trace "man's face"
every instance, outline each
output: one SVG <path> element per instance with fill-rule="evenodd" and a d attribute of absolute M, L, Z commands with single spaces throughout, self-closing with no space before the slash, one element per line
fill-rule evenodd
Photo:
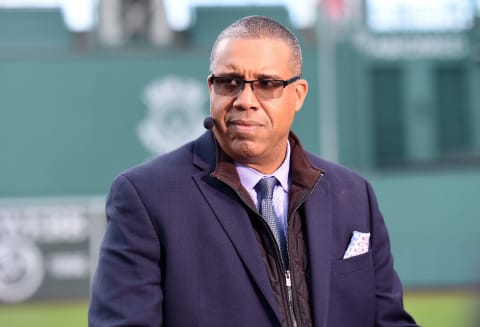
<path fill-rule="evenodd" d="M 250 84 L 246 84 L 243 90 L 236 96 L 224 96 L 216 94 L 209 80 L 210 102 L 210 113 L 216 123 L 213 131 L 220 145 L 225 152 L 236 161 L 265 173 L 270 173 L 277 169 L 284 160 L 288 136 L 296 112 L 300 110 L 308 90 L 308 86 L 306 80 L 299 80 L 285 87 L 281 96 L 277 98 L 266 100 L 258 98 L 253 92 Z M 234 77 L 246 80 L 271 79 L 288 80 L 295 76 L 291 58 L 291 51 L 286 42 L 276 39 L 243 39 L 233 38 L 223 40 L 218 43 L 211 69 L 214 76 L 223 76 Z"/>

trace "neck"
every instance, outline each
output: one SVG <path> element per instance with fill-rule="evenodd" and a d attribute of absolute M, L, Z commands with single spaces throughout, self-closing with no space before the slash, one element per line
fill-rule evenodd
<path fill-rule="evenodd" d="M 258 162 L 254 162 L 244 163 L 238 160 L 237 162 L 255 170 L 264 175 L 270 175 L 277 171 L 285 162 L 285 160 L 289 159 L 290 145 L 287 140 L 287 146 L 283 149 L 283 153 L 275 157 L 282 159 L 276 161 L 270 160 L 262 160 Z"/>

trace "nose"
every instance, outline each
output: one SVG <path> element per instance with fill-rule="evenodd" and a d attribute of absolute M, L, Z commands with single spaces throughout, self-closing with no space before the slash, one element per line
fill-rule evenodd
<path fill-rule="evenodd" d="M 250 82 L 246 82 L 244 86 L 236 97 L 233 104 L 234 107 L 246 109 L 256 109 L 258 106 L 258 100 L 253 91 L 253 84 Z"/>
<path fill-rule="evenodd" d="M 247 87 L 247 83 L 249 85 L 252 92 L 254 92 L 253 82 L 255 81 L 244 81 L 244 85 L 243 86 L 242 91 Z"/>

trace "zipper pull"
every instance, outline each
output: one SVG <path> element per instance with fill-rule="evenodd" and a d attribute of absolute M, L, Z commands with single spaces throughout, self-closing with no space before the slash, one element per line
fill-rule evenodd
<path fill-rule="evenodd" d="M 285 274 L 286 280 L 286 285 L 287 287 L 291 287 L 291 283 L 290 270 L 286 270 Z"/>
<path fill-rule="evenodd" d="M 287 296 L 289 311 L 289 316 L 293 327 L 297 327 L 297 323 L 294 310 L 292 287 L 291 279 L 290 270 L 286 270 L 285 272 L 286 284 L 287 292 Z"/>

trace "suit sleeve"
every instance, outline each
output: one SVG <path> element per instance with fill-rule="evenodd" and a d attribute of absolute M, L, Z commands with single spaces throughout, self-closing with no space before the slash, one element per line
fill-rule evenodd
<path fill-rule="evenodd" d="M 101 246 L 97 270 L 93 281 L 89 312 L 89 327 L 109 326 L 162 326 L 162 297 L 160 262 L 160 243 L 149 215 L 136 189 L 126 176 L 120 175 L 113 183 L 107 199 L 106 209 L 107 223 L 104 239 Z"/>
<path fill-rule="evenodd" d="M 372 221 L 372 230 L 371 243 L 374 259 L 374 263 L 376 287 L 376 327 L 413 327 L 418 326 L 410 315 L 404 310 L 403 303 L 403 292 L 401 282 L 397 274 L 394 269 L 393 260 L 388 233 L 384 220 L 379 210 L 376 198 L 370 185 L 367 183 L 367 191 L 369 196 Z"/>

